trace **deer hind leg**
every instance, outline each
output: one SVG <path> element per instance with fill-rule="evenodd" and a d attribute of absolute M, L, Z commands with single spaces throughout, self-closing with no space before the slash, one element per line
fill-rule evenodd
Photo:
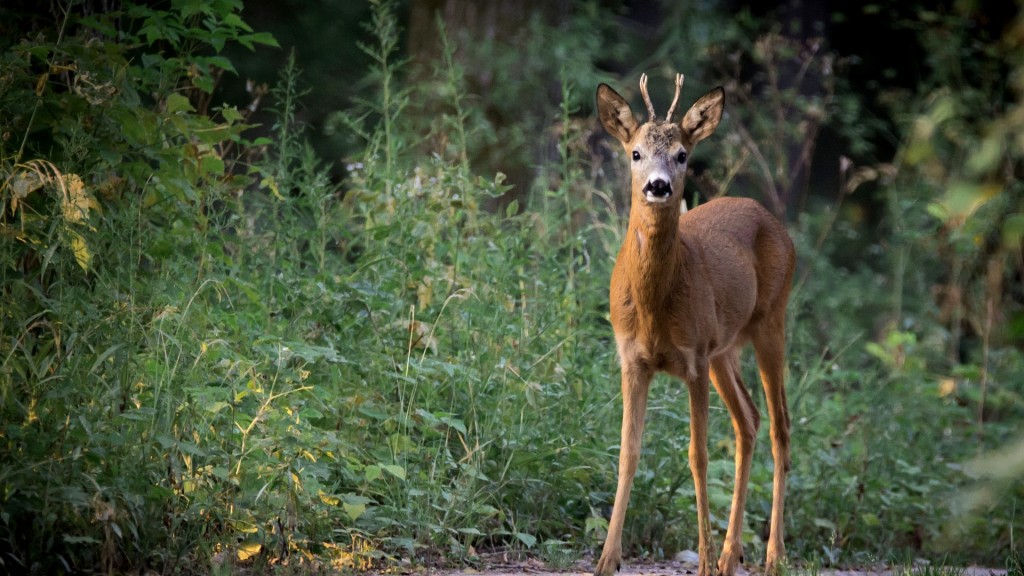
<path fill-rule="evenodd" d="M 739 356 L 739 349 L 737 348 L 711 360 L 711 379 L 729 411 L 734 429 L 736 440 L 735 469 L 735 483 L 728 528 L 721 555 L 718 561 L 718 575 L 723 576 L 733 576 L 737 566 L 743 557 L 742 539 L 744 511 L 753 453 L 757 433 L 760 423 L 760 416 L 740 377 Z"/>
<path fill-rule="evenodd" d="M 780 312 L 768 318 L 752 337 L 770 419 L 770 433 L 774 466 L 773 500 L 766 560 L 766 574 L 777 574 L 785 563 L 784 530 L 784 504 L 787 473 L 791 466 L 790 453 L 790 424 L 784 382 L 785 359 L 784 306 Z"/>
<path fill-rule="evenodd" d="M 622 390 L 623 414 L 618 472 L 618 481 L 612 513 L 603 550 L 595 571 L 596 576 L 609 576 L 619 569 L 622 559 L 621 539 L 622 531 L 634 476 L 639 460 L 649 386 L 653 375 L 650 369 L 638 362 L 623 359 L 622 372 Z"/>

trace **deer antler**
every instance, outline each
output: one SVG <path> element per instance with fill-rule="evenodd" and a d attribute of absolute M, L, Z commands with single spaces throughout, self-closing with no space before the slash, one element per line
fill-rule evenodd
<path fill-rule="evenodd" d="M 647 88 L 647 75 L 642 73 L 639 85 L 646 106 L 649 114 L 649 122 L 656 122 L 656 116 L 653 105 L 650 99 Z"/>
<path fill-rule="evenodd" d="M 682 85 L 685 77 L 681 74 L 677 72 L 675 82 L 675 94 L 671 105 L 667 113 L 666 118 L 666 122 L 671 122 L 671 119 L 679 98 Z"/>

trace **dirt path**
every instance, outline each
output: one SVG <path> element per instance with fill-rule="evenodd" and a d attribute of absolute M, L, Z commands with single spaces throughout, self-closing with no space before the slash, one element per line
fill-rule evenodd
<path fill-rule="evenodd" d="M 406 574 L 430 576 L 590 576 L 594 564 L 589 561 L 582 561 L 570 568 L 561 571 L 553 570 L 539 560 L 528 560 L 523 562 L 503 564 L 492 564 L 487 567 L 452 570 L 429 569 L 411 570 Z M 642 563 L 632 562 L 627 563 L 618 574 L 625 576 L 694 576 L 696 572 L 696 564 L 684 562 L 667 561 Z M 809 576 L 892 576 L 894 570 L 880 567 L 876 569 L 864 570 L 850 570 L 822 569 L 810 571 L 796 570 L 795 575 L 805 574 Z M 966 567 L 960 576 L 1006 576 L 1006 570 L 976 567 Z M 737 576 L 760 576 L 760 572 L 753 572 L 740 567 L 737 572 Z M 901 573 L 904 569 L 897 568 Z"/>

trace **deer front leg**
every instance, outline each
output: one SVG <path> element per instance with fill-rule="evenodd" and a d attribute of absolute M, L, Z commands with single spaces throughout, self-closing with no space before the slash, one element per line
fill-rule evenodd
<path fill-rule="evenodd" d="M 649 385 L 652 378 L 652 372 L 638 361 L 622 359 L 622 390 L 623 412 L 617 488 L 605 543 L 595 571 L 595 576 L 610 576 L 621 567 L 622 560 L 621 538 L 625 516 L 634 476 L 639 459 Z"/>
<path fill-rule="evenodd" d="M 688 382 L 690 407 L 691 435 L 689 451 L 689 462 L 695 486 L 699 534 L 698 549 L 699 559 L 698 576 L 712 576 L 716 554 L 714 541 L 711 532 L 710 515 L 707 488 L 707 467 L 708 463 L 707 438 L 707 425 L 709 409 L 709 385 L 707 367 L 698 368 L 697 377 Z"/>

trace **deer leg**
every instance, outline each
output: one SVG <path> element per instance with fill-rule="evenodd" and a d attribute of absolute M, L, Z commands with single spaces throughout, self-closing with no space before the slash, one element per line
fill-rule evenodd
<path fill-rule="evenodd" d="M 710 515 L 707 488 L 708 443 L 707 430 L 709 407 L 709 387 L 707 366 L 697 368 L 697 377 L 688 382 L 690 411 L 691 433 L 689 452 L 689 462 L 695 485 L 699 535 L 698 546 L 699 561 L 698 576 L 712 576 L 711 562 L 715 554 L 715 546 L 711 532 Z"/>
<path fill-rule="evenodd" d="M 605 543 L 594 574 L 600 576 L 610 576 L 620 568 L 622 559 L 621 539 L 625 516 L 634 476 L 639 460 L 649 386 L 653 375 L 650 369 L 638 362 L 631 362 L 624 359 L 622 369 L 622 390 L 623 412 L 617 488 Z"/>
<path fill-rule="evenodd" d="M 728 529 L 720 558 L 718 562 L 718 575 L 723 576 L 733 576 L 737 566 L 743 557 L 742 539 L 744 511 L 752 459 L 756 436 L 760 423 L 760 416 L 740 377 L 738 348 L 711 360 L 711 379 L 730 413 L 736 439 L 735 470 L 735 482 Z"/>
<path fill-rule="evenodd" d="M 786 558 L 784 543 L 784 504 L 787 473 L 791 466 L 790 453 L 790 424 L 784 382 L 785 358 L 784 319 L 784 308 L 777 319 L 769 318 L 764 326 L 755 333 L 753 341 L 770 419 L 770 433 L 774 466 L 773 500 L 766 560 L 766 574 L 778 574 Z"/>

